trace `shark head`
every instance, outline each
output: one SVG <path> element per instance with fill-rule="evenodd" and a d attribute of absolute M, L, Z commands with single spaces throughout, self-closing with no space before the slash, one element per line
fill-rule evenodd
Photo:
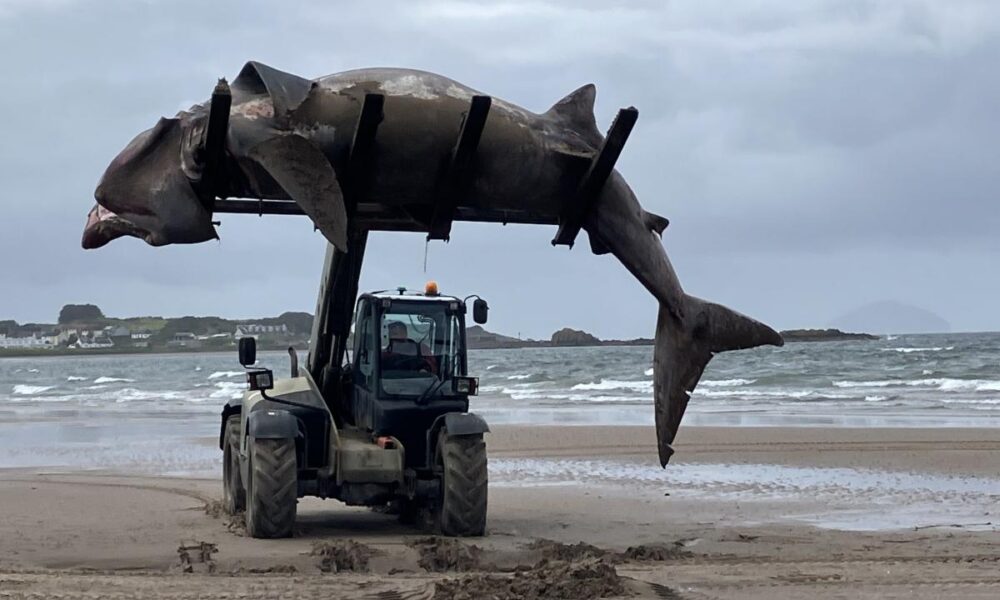
<path fill-rule="evenodd" d="M 118 155 L 107 168 L 95 191 L 96 204 L 88 215 L 82 241 L 83 248 L 98 248 L 119 237 L 126 236 L 138 237 L 154 247 L 175 243 L 197 243 L 217 238 L 210 211 L 205 206 L 196 188 L 200 174 L 197 147 L 191 140 L 199 138 L 204 119 L 193 113 L 183 113 L 176 118 L 163 118 L 152 128 L 139 134 Z"/>

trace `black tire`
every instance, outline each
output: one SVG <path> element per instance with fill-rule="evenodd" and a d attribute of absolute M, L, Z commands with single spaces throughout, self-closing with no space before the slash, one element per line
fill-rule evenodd
<path fill-rule="evenodd" d="M 488 477 L 486 447 L 482 435 L 450 436 L 443 430 L 440 434 L 437 453 L 442 471 L 441 491 L 438 520 L 441 533 L 448 536 L 482 536 L 485 532 L 488 497 Z"/>
<path fill-rule="evenodd" d="M 294 439 L 258 439 L 250 438 L 247 442 L 249 453 L 249 480 L 247 488 L 247 507 L 246 524 L 249 535 L 255 538 L 279 538 L 292 536 L 297 512 L 297 471 L 296 448 Z"/>
<path fill-rule="evenodd" d="M 240 470 L 239 455 L 240 432 L 241 418 L 239 414 L 228 417 L 226 424 L 226 434 L 224 450 L 223 493 L 223 508 L 227 514 L 233 515 L 246 510 L 246 491 L 243 484 Z"/>

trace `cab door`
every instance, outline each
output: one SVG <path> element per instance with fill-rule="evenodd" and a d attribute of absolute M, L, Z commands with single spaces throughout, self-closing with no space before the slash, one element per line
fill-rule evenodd
<path fill-rule="evenodd" d="M 375 310 L 370 298 L 362 298 L 358 304 L 355 321 L 355 340 L 353 353 L 352 378 L 353 382 L 352 405 L 352 414 L 356 425 L 368 427 L 373 417 L 372 413 L 378 392 L 377 375 L 379 360 L 379 347 L 376 337 L 377 330 Z"/>

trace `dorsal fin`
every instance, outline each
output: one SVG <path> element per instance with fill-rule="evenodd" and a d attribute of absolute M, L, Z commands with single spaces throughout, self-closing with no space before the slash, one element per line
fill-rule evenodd
<path fill-rule="evenodd" d="M 572 92 L 554 104 L 545 114 L 550 117 L 560 120 L 596 147 L 600 144 L 602 137 L 598 129 L 594 115 L 594 104 L 596 96 L 596 86 L 592 84 L 587 84 Z"/>
<path fill-rule="evenodd" d="M 647 211 L 643 211 L 643 218 L 645 226 L 651 231 L 662 237 L 662 232 L 669 226 L 669 220 L 666 218 Z"/>
<path fill-rule="evenodd" d="M 281 71 L 255 61 L 251 61 L 246 63 L 240 73 L 230 86 L 234 97 L 234 104 L 238 104 L 253 96 L 267 94 L 271 99 L 275 114 L 282 115 L 298 107 L 304 100 L 312 89 L 312 81 Z"/>

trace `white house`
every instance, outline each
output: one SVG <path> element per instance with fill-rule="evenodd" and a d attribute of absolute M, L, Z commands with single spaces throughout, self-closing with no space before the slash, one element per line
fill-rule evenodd
<path fill-rule="evenodd" d="M 250 323 L 238 325 L 234 334 L 234 338 L 238 340 L 244 337 L 252 337 L 256 338 L 261 334 L 288 334 L 288 329 L 285 324 L 275 325 L 267 325 Z"/>
<path fill-rule="evenodd" d="M 8 337 L 6 333 L 0 333 L 0 348 L 9 349 L 15 348 L 22 349 L 52 348 L 59 344 L 57 336 L 37 335 L 18 337 Z"/>
<path fill-rule="evenodd" d="M 75 347 L 82 349 L 95 349 L 110 348 L 114 346 L 114 342 L 111 338 L 98 336 L 99 337 L 87 338 L 79 338 L 75 344 Z"/>

